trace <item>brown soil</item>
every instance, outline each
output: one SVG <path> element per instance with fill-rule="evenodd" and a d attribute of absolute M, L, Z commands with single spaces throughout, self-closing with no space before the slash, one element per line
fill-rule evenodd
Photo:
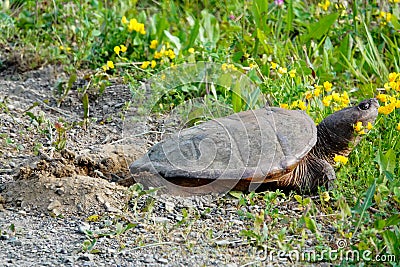
<path fill-rule="evenodd" d="M 87 126 L 82 126 L 83 109 L 78 90 L 73 87 L 58 108 L 55 85 L 67 80 L 68 76 L 60 68 L 50 66 L 24 73 L 16 72 L 3 71 L 0 75 L 0 102 L 2 111 L 0 115 L 0 135 L 2 145 L 0 149 L 0 207 L 21 207 L 26 210 L 36 210 L 43 213 L 49 212 L 55 215 L 73 215 L 79 213 L 98 212 L 120 212 L 126 204 L 126 187 L 116 185 L 118 181 L 129 177 L 128 165 L 146 151 L 145 142 L 124 144 L 122 136 L 123 124 L 122 118 L 124 102 L 131 100 L 128 85 L 119 84 L 113 85 L 106 89 L 104 93 L 90 99 L 91 120 Z M 66 148 L 57 152 L 54 147 L 58 140 L 57 123 L 66 129 Z M 87 82 L 79 78 L 77 84 Z"/>

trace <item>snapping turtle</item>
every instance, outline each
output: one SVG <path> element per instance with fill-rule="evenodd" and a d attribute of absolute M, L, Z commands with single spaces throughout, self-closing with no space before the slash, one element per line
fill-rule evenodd
<path fill-rule="evenodd" d="M 156 144 L 141 158 L 130 164 L 130 170 L 136 182 L 140 182 L 146 186 L 164 187 L 167 192 L 181 195 L 227 191 L 231 189 L 242 190 L 254 190 L 261 186 L 268 188 L 279 188 L 311 193 L 316 191 L 319 186 L 326 186 L 336 178 L 333 167 L 335 155 L 347 156 L 351 150 L 358 142 L 360 137 L 355 134 L 353 127 L 357 122 L 361 122 L 364 126 L 375 121 L 379 105 L 377 99 L 367 99 L 355 106 L 343 109 L 332 114 L 326 118 L 316 127 L 313 121 L 304 111 L 270 107 L 237 113 L 229 116 L 208 121 L 182 131 Z"/>

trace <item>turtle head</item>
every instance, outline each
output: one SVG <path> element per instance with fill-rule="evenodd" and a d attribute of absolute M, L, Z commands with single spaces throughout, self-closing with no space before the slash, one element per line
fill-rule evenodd
<path fill-rule="evenodd" d="M 371 99 L 363 100 L 358 105 L 340 110 L 332 114 L 323 120 L 317 127 L 318 139 L 316 147 L 320 154 L 332 162 L 331 158 L 336 154 L 347 155 L 350 151 L 350 143 L 356 145 L 360 138 L 355 133 L 354 126 L 360 121 L 365 128 L 369 123 L 373 124 L 378 114 L 379 102 L 374 98 Z"/>

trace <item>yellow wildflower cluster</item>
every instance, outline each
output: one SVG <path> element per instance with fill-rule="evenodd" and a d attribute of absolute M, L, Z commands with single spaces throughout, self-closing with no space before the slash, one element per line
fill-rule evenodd
<path fill-rule="evenodd" d="M 374 127 L 373 126 L 371 122 L 368 122 L 367 126 L 364 128 L 363 124 L 361 123 L 363 122 L 357 122 L 353 127 L 356 132 L 361 135 L 366 133 L 364 129 L 370 130 Z"/>
<path fill-rule="evenodd" d="M 164 56 L 171 58 L 169 59 L 174 59 L 176 56 L 173 50 L 171 49 L 165 50 L 164 46 L 160 51 L 156 51 L 154 54 L 154 58 L 156 59 L 160 59 L 161 58 Z"/>
<path fill-rule="evenodd" d="M 158 44 L 158 40 L 153 40 L 150 42 L 150 46 L 149 47 L 154 50 L 155 49 L 157 48 Z"/>
<path fill-rule="evenodd" d="M 379 101 L 385 103 L 384 105 L 379 107 L 377 111 L 381 114 L 387 115 L 393 112 L 396 108 L 400 108 L 400 100 L 396 99 L 396 97 L 387 95 L 388 94 L 378 94 L 376 97 Z"/>
<path fill-rule="evenodd" d="M 325 11 L 327 11 L 331 3 L 329 0 L 324 1 L 326 2 L 322 2 L 317 5 L 320 7 Z"/>
<path fill-rule="evenodd" d="M 398 92 L 400 92 L 400 73 L 397 73 L 393 72 L 389 74 L 388 78 L 388 82 L 384 84 L 385 89 L 388 90 L 392 89 Z"/>
<path fill-rule="evenodd" d="M 334 160 L 336 163 L 346 164 L 348 161 L 348 157 L 340 155 L 335 155 Z"/>
<path fill-rule="evenodd" d="M 325 81 L 323 84 L 323 86 L 326 92 L 330 92 L 332 89 L 333 84 L 328 81 Z"/>
<path fill-rule="evenodd" d="M 346 91 L 341 94 L 336 92 L 333 92 L 329 95 L 325 96 L 322 100 L 323 105 L 327 107 L 331 105 L 333 101 L 336 104 L 334 108 L 335 111 L 341 109 L 345 107 L 347 107 L 350 102 L 350 100 L 347 92 Z"/>
<path fill-rule="evenodd" d="M 399 122 L 396 127 L 397 130 L 400 131 L 400 122 Z"/>
<path fill-rule="evenodd" d="M 300 108 L 302 110 L 306 110 L 307 108 L 306 103 L 304 101 L 300 100 L 297 100 L 293 102 L 290 106 L 291 109 Z"/>
<path fill-rule="evenodd" d="M 279 67 L 278 72 L 278 73 L 282 74 L 286 74 L 287 72 L 287 68 L 283 67 Z"/>
<path fill-rule="evenodd" d="M 104 65 L 102 67 L 103 70 L 106 71 L 110 69 L 114 69 L 115 66 L 114 65 L 113 61 L 106 61 L 108 62 Z"/>
<path fill-rule="evenodd" d="M 149 66 L 153 69 L 155 68 L 157 64 L 155 60 L 151 60 L 153 61 L 144 61 L 141 66 L 142 69 L 145 69 L 149 67 Z"/>
<path fill-rule="evenodd" d="M 282 75 L 285 74 L 290 74 L 288 75 L 292 78 L 295 78 L 296 76 L 296 69 L 291 69 L 289 72 L 288 69 L 286 67 L 282 67 L 280 66 L 276 63 L 272 61 L 269 63 L 271 64 L 270 68 L 274 70 L 277 70 L 278 73 Z"/>
<path fill-rule="evenodd" d="M 325 191 L 326 192 L 322 192 L 320 196 L 321 196 L 321 200 L 322 199 L 326 202 L 327 202 L 331 199 L 330 198 L 329 192 Z"/>
<path fill-rule="evenodd" d="M 378 15 L 378 19 L 381 20 L 381 25 L 385 25 L 389 22 L 390 22 L 392 18 L 392 14 L 389 12 L 380 11 Z"/>
<path fill-rule="evenodd" d="M 63 51 L 70 52 L 71 50 L 71 48 L 69 47 L 65 47 L 61 45 L 60 47 L 59 45 L 59 49 Z"/>
<path fill-rule="evenodd" d="M 223 63 L 221 67 L 221 68 L 223 71 L 230 70 L 237 70 L 237 68 L 232 64 Z"/>
<path fill-rule="evenodd" d="M 126 16 L 123 16 L 121 20 L 122 24 L 127 25 L 128 27 L 128 31 L 130 32 L 135 31 L 141 34 L 146 34 L 145 28 L 143 23 L 139 23 L 136 19 L 127 20 Z"/>
<path fill-rule="evenodd" d="M 119 45 L 121 46 L 116 46 L 114 47 L 114 51 L 119 57 L 120 53 L 120 52 L 124 52 L 123 53 L 127 51 L 127 47 L 125 45 Z"/>
<path fill-rule="evenodd" d="M 383 93 L 379 93 L 376 97 L 381 103 L 385 103 L 378 108 L 378 112 L 381 114 L 387 115 L 393 112 L 396 108 L 400 108 L 400 99 L 398 99 L 397 100 L 398 92 L 400 92 L 400 73 L 393 72 L 388 75 L 388 82 L 384 84 L 387 93 L 381 94 Z"/>

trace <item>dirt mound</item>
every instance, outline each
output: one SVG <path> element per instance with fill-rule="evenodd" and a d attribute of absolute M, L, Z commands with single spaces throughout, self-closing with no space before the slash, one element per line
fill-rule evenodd
<path fill-rule="evenodd" d="M 50 156 L 42 154 L 20 168 L 13 182 L 6 185 L 2 193 L 6 206 L 20 207 L 27 210 L 35 209 L 41 212 L 49 212 L 55 216 L 82 213 L 121 212 L 126 202 L 125 191 L 128 189 L 115 183 L 130 176 L 128 165 L 144 152 L 133 146 L 105 145 L 91 152 L 78 155 L 71 151 L 65 150 Z"/>

